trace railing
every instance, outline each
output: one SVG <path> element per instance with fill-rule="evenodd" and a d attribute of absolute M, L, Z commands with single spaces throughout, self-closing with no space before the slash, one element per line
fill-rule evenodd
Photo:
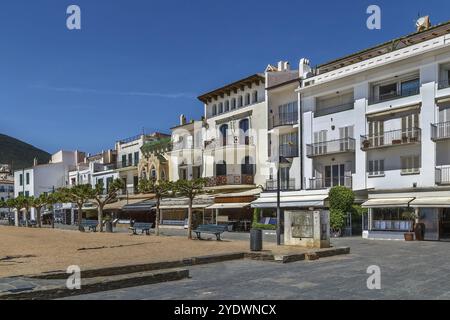
<path fill-rule="evenodd" d="M 344 103 L 336 106 L 328 107 L 324 107 L 316 106 L 316 111 L 314 112 L 314 116 L 315 118 L 331 114 L 338 113 L 349 110 L 354 109 L 354 102 L 352 101 L 353 102 Z"/>
<path fill-rule="evenodd" d="M 247 135 L 243 135 L 241 136 L 229 136 L 225 139 L 226 138 L 222 138 L 215 140 L 211 140 L 205 141 L 205 149 L 208 150 L 212 150 L 218 148 L 224 147 L 239 146 L 254 146 L 253 137 Z"/>
<path fill-rule="evenodd" d="M 289 125 L 294 125 L 298 124 L 298 112 L 279 112 L 272 116 L 269 126 L 270 129 L 277 127 Z"/>
<path fill-rule="evenodd" d="M 372 225 L 372 230 L 375 231 L 410 231 L 412 228 L 413 221 L 401 220 L 373 220 Z"/>
<path fill-rule="evenodd" d="M 129 168 L 136 167 L 137 167 L 138 164 L 133 162 L 128 162 L 129 161 L 125 162 L 118 162 L 117 165 L 117 169 Z"/>
<path fill-rule="evenodd" d="M 331 188 L 337 186 L 343 186 L 351 189 L 352 187 L 352 177 L 350 176 L 342 176 L 344 177 L 328 178 L 313 178 L 309 180 L 309 190 L 318 190 Z"/>
<path fill-rule="evenodd" d="M 209 187 L 221 186 L 232 185 L 253 185 L 254 183 L 254 176 L 250 175 L 226 175 L 224 176 L 220 176 L 210 177 L 206 178 L 207 181 L 206 186 Z"/>
<path fill-rule="evenodd" d="M 438 83 L 438 87 L 439 91 L 441 89 L 449 88 L 450 86 L 450 79 L 446 80 L 440 80 Z"/>
<path fill-rule="evenodd" d="M 421 139 L 421 128 L 411 128 L 409 129 L 404 129 L 389 131 L 385 132 L 381 134 L 369 136 L 361 136 L 361 149 L 364 150 L 374 149 L 387 146 L 393 146 L 411 144 L 416 143 L 420 143 Z"/>
<path fill-rule="evenodd" d="M 280 157 L 289 158 L 294 158 L 299 156 L 299 148 L 297 144 L 283 144 L 285 145 L 280 145 L 279 150 L 279 155 Z"/>
<path fill-rule="evenodd" d="M 295 189 L 295 179 L 290 179 L 286 180 L 281 180 L 280 186 L 280 190 L 283 191 L 294 191 Z M 273 179 L 271 179 L 266 181 L 266 190 L 269 191 L 277 191 L 278 189 L 278 181 Z"/>
<path fill-rule="evenodd" d="M 126 187 L 124 188 L 118 192 L 118 195 L 125 196 L 130 195 L 139 194 L 139 192 L 138 187 Z M 104 193 L 106 194 L 106 189 L 105 187 Z"/>
<path fill-rule="evenodd" d="M 377 97 L 371 97 L 369 100 L 369 104 L 374 104 L 387 101 L 390 101 L 406 97 L 417 95 L 420 93 L 420 86 L 418 86 L 413 88 L 402 90 L 399 92 L 395 92 Z"/>
<path fill-rule="evenodd" d="M 307 145 L 306 148 L 307 157 L 312 157 L 331 154 L 340 153 L 354 152 L 356 144 L 355 139 L 351 138 L 345 138 L 343 139 L 335 140 L 322 142 L 318 143 L 310 144 Z"/>
<path fill-rule="evenodd" d="M 431 124 L 431 138 L 433 141 L 437 140 L 450 138 L 450 122 L 443 122 L 441 123 Z"/>
<path fill-rule="evenodd" d="M 446 185 L 450 184 L 450 167 L 442 167 L 440 168 L 436 168 L 436 184 L 441 185 Z"/>

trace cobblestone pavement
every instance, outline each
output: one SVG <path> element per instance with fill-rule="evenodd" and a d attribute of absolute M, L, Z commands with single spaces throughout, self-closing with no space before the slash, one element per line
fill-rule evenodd
<path fill-rule="evenodd" d="M 352 251 L 350 255 L 330 257 L 311 262 L 300 262 L 285 264 L 244 260 L 190 267 L 191 279 L 170 283 L 165 283 L 80 296 L 71 299 L 128 299 L 132 300 L 145 299 L 227 299 L 235 300 L 256 299 L 393 299 L 397 300 L 410 299 L 450 299 L 450 243 L 436 242 L 413 242 L 373 241 L 356 238 L 332 240 L 336 246 L 350 246 Z M 378 265 L 381 269 L 381 290 L 368 290 L 366 284 L 369 276 L 366 272 L 370 265 Z"/>

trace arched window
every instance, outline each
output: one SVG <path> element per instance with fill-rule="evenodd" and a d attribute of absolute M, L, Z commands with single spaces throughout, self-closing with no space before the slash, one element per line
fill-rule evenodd
<path fill-rule="evenodd" d="M 243 105 L 243 96 L 241 96 L 243 95 L 239 96 L 238 103 L 238 107 L 242 107 Z"/>
<path fill-rule="evenodd" d="M 152 167 L 150 173 L 150 179 L 155 180 L 157 179 L 157 172 L 155 168 L 156 167 Z"/>
<path fill-rule="evenodd" d="M 221 103 L 223 102 L 219 103 L 218 113 L 220 114 L 223 113 L 223 103 Z"/>
<path fill-rule="evenodd" d="M 213 116 L 217 115 L 217 106 L 215 103 L 212 108 L 212 114 Z"/>
<path fill-rule="evenodd" d="M 230 102 L 231 101 L 227 100 L 225 102 L 225 107 L 224 111 L 227 112 L 229 111 L 230 107 Z"/>
<path fill-rule="evenodd" d="M 231 110 L 237 109 L 236 108 L 236 98 L 233 98 L 231 101 Z"/>
<path fill-rule="evenodd" d="M 249 129 L 249 119 L 244 119 L 239 122 L 240 141 L 240 144 L 244 145 L 248 145 L 250 144 Z"/>
<path fill-rule="evenodd" d="M 251 101 L 251 97 L 250 93 L 248 93 L 246 94 L 245 105 L 250 105 Z"/>
<path fill-rule="evenodd" d="M 258 101 L 258 91 L 255 90 L 253 93 L 253 103 L 257 103 Z"/>
<path fill-rule="evenodd" d="M 220 141 L 222 146 L 226 146 L 227 144 L 228 127 L 229 126 L 225 124 L 220 127 Z"/>
<path fill-rule="evenodd" d="M 241 174 L 244 175 L 254 176 L 255 175 L 256 167 L 254 163 L 252 158 L 248 156 L 247 155 L 244 159 L 243 163 L 241 165 Z"/>
<path fill-rule="evenodd" d="M 216 176 L 227 176 L 227 166 L 225 161 L 222 161 L 216 164 Z"/>

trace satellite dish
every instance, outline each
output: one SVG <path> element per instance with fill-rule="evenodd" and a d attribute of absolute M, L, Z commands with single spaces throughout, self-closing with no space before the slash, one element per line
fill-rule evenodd
<path fill-rule="evenodd" d="M 429 16 L 423 16 L 425 17 L 420 17 L 416 22 L 417 33 L 418 32 L 423 31 L 429 29 L 431 25 Z"/>

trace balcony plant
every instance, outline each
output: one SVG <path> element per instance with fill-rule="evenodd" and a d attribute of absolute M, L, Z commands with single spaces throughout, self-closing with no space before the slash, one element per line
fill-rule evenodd
<path fill-rule="evenodd" d="M 368 140 L 364 140 L 363 143 L 363 148 L 366 149 L 370 148 L 370 141 Z"/>
<path fill-rule="evenodd" d="M 414 230 L 415 220 L 418 218 L 415 212 L 413 211 L 404 211 L 401 215 L 402 219 L 412 222 L 411 225 L 410 229 L 409 231 L 404 233 L 405 242 L 406 241 L 414 241 L 414 235 L 415 237 Z"/>
<path fill-rule="evenodd" d="M 400 139 L 394 139 L 396 140 L 392 140 L 392 144 L 395 145 L 397 145 L 402 144 L 402 140 Z"/>

